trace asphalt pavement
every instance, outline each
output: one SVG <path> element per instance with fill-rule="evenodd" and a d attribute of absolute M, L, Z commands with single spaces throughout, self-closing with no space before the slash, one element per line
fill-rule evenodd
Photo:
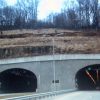
<path fill-rule="evenodd" d="M 52 99 L 53 100 L 100 100 L 100 91 L 78 91 L 74 92 L 66 94 L 60 95 Z"/>

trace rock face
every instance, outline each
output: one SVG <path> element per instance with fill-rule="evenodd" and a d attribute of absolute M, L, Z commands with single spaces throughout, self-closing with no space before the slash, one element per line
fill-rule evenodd
<path fill-rule="evenodd" d="M 4 48 L 0 48 L 0 58 L 8 58 L 17 57 L 30 56 L 36 56 L 43 55 L 52 54 L 52 51 L 53 47 L 51 46 L 42 46 L 30 47 L 32 46 L 26 47 L 28 46 L 24 47 L 26 46 L 22 46 L 20 47 L 14 47 Z"/>

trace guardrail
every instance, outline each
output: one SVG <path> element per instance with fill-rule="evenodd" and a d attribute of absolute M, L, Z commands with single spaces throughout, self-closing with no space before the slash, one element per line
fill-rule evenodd
<path fill-rule="evenodd" d="M 67 93 L 74 92 L 76 91 L 76 89 L 73 89 L 69 90 L 64 90 L 51 92 L 43 93 L 30 95 L 23 96 L 15 97 L 4 99 L 5 100 L 44 100 L 45 98 L 52 98 L 58 95 L 59 95 Z M 52 100 L 53 99 L 51 99 L 51 100 Z"/>

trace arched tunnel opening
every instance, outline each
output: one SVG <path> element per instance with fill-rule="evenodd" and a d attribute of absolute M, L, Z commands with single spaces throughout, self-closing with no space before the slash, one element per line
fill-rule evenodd
<path fill-rule="evenodd" d="M 76 86 L 78 89 L 79 90 L 100 90 L 100 64 L 95 64 L 97 65 L 90 65 L 86 67 L 79 70 L 76 74 L 75 78 Z"/>
<path fill-rule="evenodd" d="M 3 93 L 15 93 L 30 92 L 36 92 L 37 86 L 37 78 L 34 73 L 25 69 L 15 68 L 11 69 L 9 69 L 4 71 L 0 73 L 0 92 Z"/>

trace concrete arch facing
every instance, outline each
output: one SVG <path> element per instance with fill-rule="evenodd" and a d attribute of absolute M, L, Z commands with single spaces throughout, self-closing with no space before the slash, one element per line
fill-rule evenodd
<path fill-rule="evenodd" d="M 75 76 L 75 80 L 76 86 L 79 90 L 100 90 L 100 64 L 95 64 L 87 66 L 83 68 L 82 68 L 79 70 L 78 71 Z"/>
<path fill-rule="evenodd" d="M 1 72 L 0 75 L 0 92 L 7 93 L 14 93 L 29 92 L 36 92 L 37 86 L 37 79 L 36 75 L 32 72 L 28 70 L 21 68 L 10 68 L 12 69 L 7 69 Z"/>
<path fill-rule="evenodd" d="M 36 75 L 37 81 L 37 87 L 36 92 L 39 93 L 49 92 L 57 90 L 57 91 L 62 90 L 72 89 L 76 89 L 75 84 L 75 83 L 79 83 L 77 81 L 78 77 L 74 78 L 76 77 L 78 72 L 82 72 L 80 70 L 85 68 L 85 67 L 89 65 L 89 66 L 97 64 L 98 66 L 100 63 L 100 53 L 99 55 L 91 54 L 93 55 L 87 54 L 82 54 L 84 55 L 76 54 L 68 54 L 64 55 L 57 55 L 51 56 L 53 55 L 44 56 L 28 57 L 9 59 L 0 60 L 0 73 L 4 72 L 6 70 L 12 69 L 14 68 L 23 69 L 27 70 L 31 72 Z M 88 75 L 86 75 L 86 79 L 88 77 L 90 81 L 89 85 L 90 84 L 92 84 L 91 81 L 92 81 Z M 54 71 L 55 73 L 55 85 L 54 82 Z M 97 74 L 95 72 L 95 77 L 92 78 L 96 78 Z M 94 73 L 90 71 L 89 71 L 90 74 Z M 96 88 L 99 89 L 98 85 Z M 79 79 L 83 78 L 83 74 L 82 77 Z M 55 68 L 55 72 L 54 70 Z M 75 80 L 76 78 L 76 82 Z"/>

